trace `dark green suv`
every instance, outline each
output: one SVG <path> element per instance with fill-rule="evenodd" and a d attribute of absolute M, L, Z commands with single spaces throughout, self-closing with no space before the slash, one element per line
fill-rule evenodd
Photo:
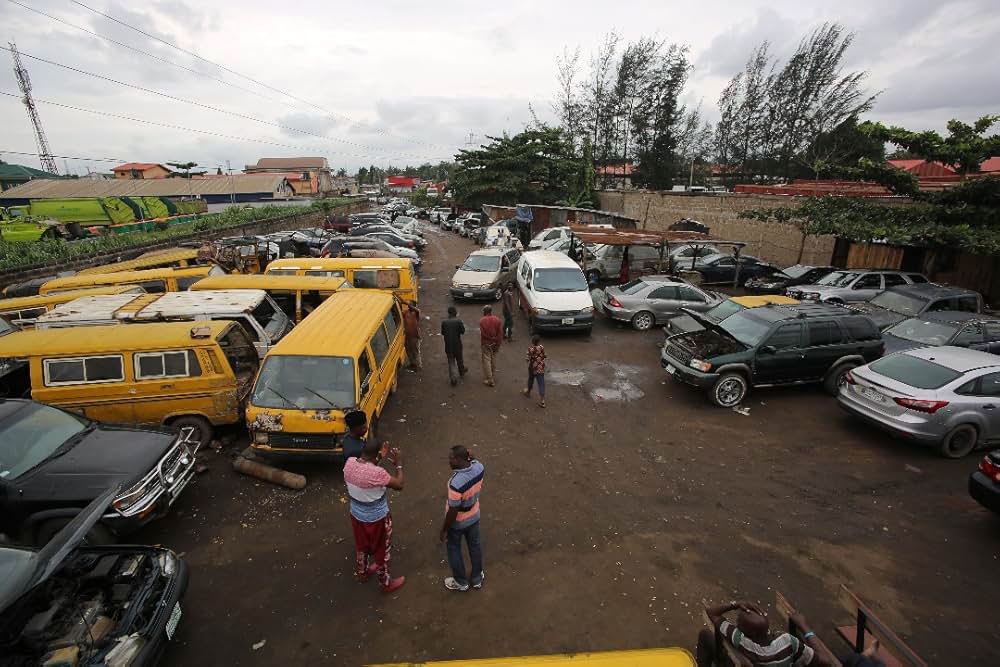
<path fill-rule="evenodd" d="M 761 307 L 740 311 L 717 323 L 690 312 L 706 329 L 672 336 L 665 341 L 661 356 L 661 364 L 676 380 L 708 391 L 709 398 L 720 407 L 734 407 L 744 399 L 750 388 L 821 382 L 829 393 L 836 395 L 848 370 L 878 358 L 883 352 L 883 343 L 879 331 L 869 318 L 838 305 L 818 303 Z"/>

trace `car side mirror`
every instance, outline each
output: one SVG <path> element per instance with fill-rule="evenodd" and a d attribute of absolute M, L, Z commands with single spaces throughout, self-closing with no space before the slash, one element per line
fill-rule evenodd
<path fill-rule="evenodd" d="M 774 346 L 770 345 L 766 345 L 760 348 L 760 352 L 764 354 L 775 354 L 777 350 Z"/>

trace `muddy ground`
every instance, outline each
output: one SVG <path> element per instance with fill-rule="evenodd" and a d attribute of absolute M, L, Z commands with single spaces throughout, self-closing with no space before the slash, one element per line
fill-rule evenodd
<path fill-rule="evenodd" d="M 668 380 L 658 363 L 659 331 L 639 333 L 599 319 L 592 336 L 548 336 L 548 409 L 522 397 L 527 324 L 518 318 L 515 342 L 501 350 L 497 388 L 483 386 L 477 361 L 479 304 L 459 305 L 468 329 L 464 348 L 472 373 L 456 388 L 450 388 L 438 326 L 448 304 L 449 275 L 473 247 L 466 239 L 431 229 L 420 297 L 425 319 L 424 371 L 405 374 L 382 419 L 382 435 L 405 451 L 406 490 L 389 499 L 394 518 L 393 573 L 407 575 L 407 586 L 390 596 L 352 579 L 353 547 L 340 467 L 302 466 L 310 485 L 297 493 L 234 474 L 225 455 L 205 452 L 209 471 L 198 477 L 168 516 L 136 537 L 181 551 L 192 569 L 182 622 L 165 664 L 362 664 L 666 646 L 693 647 L 703 601 L 746 597 L 770 605 L 778 589 L 801 608 L 827 643 L 838 648 L 831 625 L 848 620 L 836 597 L 841 583 L 857 592 L 932 665 L 997 665 L 996 612 L 1000 521 L 968 497 L 965 482 L 979 457 L 954 462 L 890 438 L 847 417 L 818 387 L 757 391 L 748 399 L 749 416 L 714 407 L 702 395 Z M 445 554 L 437 540 L 448 476 L 447 448 L 459 442 L 472 448 L 488 469 L 482 498 L 485 588 L 458 594 L 444 589 Z"/>

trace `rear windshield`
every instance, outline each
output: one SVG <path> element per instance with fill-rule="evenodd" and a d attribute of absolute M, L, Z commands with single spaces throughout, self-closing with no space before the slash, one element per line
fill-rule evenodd
<path fill-rule="evenodd" d="M 889 378 L 916 388 L 927 389 L 937 389 L 961 377 L 961 373 L 936 363 L 904 353 L 900 353 L 880 359 L 870 364 L 871 370 Z"/>
<path fill-rule="evenodd" d="M 567 292 L 588 291 L 588 285 L 582 271 L 577 268 L 552 268 L 548 269 L 539 269 L 534 272 L 534 290 L 538 292 Z"/>
<path fill-rule="evenodd" d="M 643 289 L 648 285 L 641 279 L 635 279 L 620 286 L 619 289 L 623 294 L 628 295 L 635 294 Z"/>
<path fill-rule="evenodd" d="M 925 300 L 891 291 L 886 291 L 871 299 L 872 304 L 903 315 L 912 316 L 921 313 L 926 304 Z"/>
<path fill-rule="evenodd" d="M 948 343 L 957 331 L 958 327 L 953 324 L 921 320 L 917 318 L 911 318 L 895 325 L 886 330 L 886 333 L 907 340 L 931 346 L 942 346 Z"/>
<path fill-rule="evenodd" d="M 768 324 L 752 317 L 744 310 L 727 317 L 719 326 L 731 336 L 748 347 L 755 347 L 768 332 L 770 328 Z"/>
<path fill-rule="evenodd" d="M 815 284 L 829 286 L 844 287 L 848 286 L 859 275 L 855 273 L 839 271 L 834 271 L 821 279 Z"/>
<path fill-rule="evenodd" d="M 738 312 L 744 310 L 744 306 L 730 299 L 722 302 L 705 313 L 707 316 L 717 321 L 721 321 Z"/>
<path fill-rule="evenodd" d="M 350 357 L 319 356 L 273 355 L 266 358 L 251 397 L 251 403 L 255 406 L 269 408 L 311 410 L 345 409 L 354 406 L 356 401 L 354 362 Z"/>
<path fill-rule="evenodd" d="M 783 274 L 791 278 L 796 279 L 802 277 L 812 269 L 812 267 L 801 265 L 793 265 L 795 266 L 788 267 L 782 270 Z"/>

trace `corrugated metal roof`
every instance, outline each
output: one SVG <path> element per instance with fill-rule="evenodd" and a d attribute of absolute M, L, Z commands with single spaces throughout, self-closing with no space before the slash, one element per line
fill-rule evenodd
<path fill-rule="evenodd" d="M 252 168 L 261 169 L 287 169 L 291 170 L 306 169 L 322 169 L 327 168 L 327 160 L 322 157 L 284 157 L 282 158 L 260 158 Z"/>
<path fill-rule="evenodd" d="M 0 199 L 55 199 L 85 197 L 161 196 L 185 197 L 191 195 L 268 194 L 278 192 L 286 178 L 280 174 L 247 174 L 211 179 L 193 179 L 173 178 L 144 180 L 140 179 L 121 179 L 97 181 L 88 179 L 36 179 L 0 193 Z"/>
<path fill-rule="evenodd" d="M 56 307 L 36 320 L 36 327 L 40 328 L 78 322 L 107 322 L 133 320 L 153 320 L 185 318 L 192 319 L 209 314 L 223 315 L 244 313 L 258 305 L 267 296 L 263 290 L 221 290 L 216 291 L 182 292 L 159 294 L 126 294 L 83 297 Z"/>
<path fill-rule="evenodd" d="M 89 283 L 89 287 L 110 284 L 120 284 L 127 280 L 131 282 L 138 283 L 148 280 L 159 280 L 166 277 L 181 278 L 189 278 L 206 277 L 215 266 L 196 266 L 192 267 L 176 268 L 170 267 L 104 274 L 92 274 L 55 278 L 44 283 L 43 287 L 46 292 L 63 289 L 77 289 L 76 285 Z"/>
<path fill-rule="evenodd" d="M 151 169 L 155 167 L 159 167 L 169 172 L 171 170 L 163 165 L 156 163 L 134 163 L 126 163 L 113 168 L 112 172 L 137 170 L 138 171 L 143 171 Z"/>
<path fill-rule="evenodd" d="M 238 325 L 228 320 L 214 321 L 155 323 L 140 327 L 121 325 L 93 327 L 77 327 L 22 331 L 0 337 L 0 358 L 19 358 L 43 352 L 52 356 L 61 356 L 81 354 L 119 353 L 128 350 L 165 349 L 187 344 L 200 345 L 213 340 L 229 327 Z M 191 335 L 192 328 L 209 328 L 209 338 L 195 340 Z"/>
<path fill-rule="evenodd" d="M 364 347 L 378 323 L 382 321 L 382 315 L 395 300 L 391 294 L 370 290 L 348 290 L 338 292 L 327 299 L 278 343 L 267 355 L 350 354 L 356 356 Z M 338 347 L 334 351 L 331 346 L 334 331 L 351 335 L 350 340 L 338 335 Z"/>
<path fill-rule="evenodd" d="M 284 290 L 335 291 L 342 288 L 351 288 L 350 284 L 340 277 L 257 274 L 229 274 L 205 277 L 189 287 L 191 291 L 208 290 L 234 290 L 245 289 Z"/>
<path fill-rule="evenodd" d="M 642 231 L 603 229 L 582 225 L 569 225 L 571 232 L 580 240 L 587 243 L 593 243 L 624 246 L 633 245 L 660 245 L 664 243 L 672 243 L 702 241 L 712 241 L 713 237 L 699 232 L 685 231 Z"/>
<path fill-rule="evenodd" d="M 192 261 L 197 259 L 200 250 L 189 248 L 176 248 L 163 251 L 159 251 L 154 254 L 145 254 L 135 259 L 92 267 L 78 271 L 76 275 L 84 275 L 139 270 L 169 265 L 181 261 Z"/>
<path fill-rule="evenodd" d="M 135 285 L 115 285 L 71 290 L 54 294 L 7 298 L 0 299 L 0 312 L 7 312 L 32 307 L 63 303 L 85 296 L 96 295 L 123 294 L 127 293 L 136 294 L 144 293 L 143 287 Z"/>

